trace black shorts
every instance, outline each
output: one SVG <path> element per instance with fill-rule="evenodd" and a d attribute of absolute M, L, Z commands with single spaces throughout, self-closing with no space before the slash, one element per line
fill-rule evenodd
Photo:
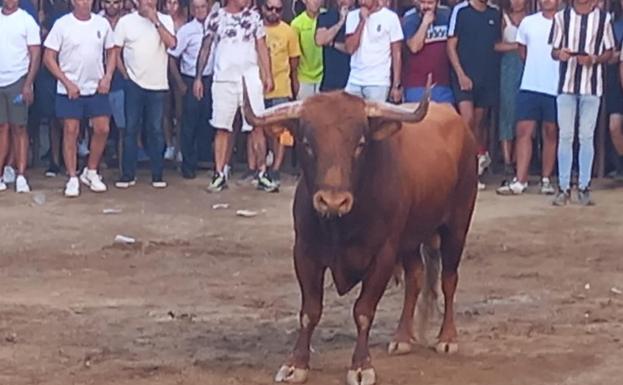
<path fill-rule="evenodd" d="M 473 84 L 473 88 L 469 91 L 462 91 L 459 84 L 457 76 L 452 72 L 451 80 L 451 84 L 455 98 L 457 104 L 464 101 L 472 101 L 475 108 L 484 108 L 496 106 L 499 95 L 499 85 L 495 80 L 475 81 L 472 78 Z"/>
<path fill-rule="evenodd" d="M 529 121 L 555 123 L 557 122 L 557 104 L 555 96 L 537 92 L 521 90 L 517 93 L 516 100 L 516 106 L 515 111 L 516 117 L 516 121 Z"/>

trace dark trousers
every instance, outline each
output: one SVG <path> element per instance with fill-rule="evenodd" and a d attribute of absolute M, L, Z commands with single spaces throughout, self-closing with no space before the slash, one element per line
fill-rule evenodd
<path fill-rule="evenodd" d="M 204 96 L 201 100 L 197 100 L 193 94 L 193 84 L 194 78 L 183 76 L 183 79 L 188 88 L 184 98 L 181 133 L 182 169 L 183 172 L 192 172 L 196 171 L 198 160 L 198 154 L 201 150 L 199 144 L 212 143 L 213 130 L 209 123 L 212 113 L 212 97 L 211 92 L 212 78 L 207 76 L 203 77 Z M 198 140 L 200 137 L 204 139 L 207 135 L 207 140 Z"/>
<path fill-rule="evenodd" d="M 147 148 L 150 159 L 152 179 L 157 180 L 162 179 L 164 161 L 163 156 L 165 144 L 163 126 L 163 113 L 166 91 L 156 91 L 144 89 L 132 81 L 128 81 L 125 93 L 126 127 L 123 138 L 123 146 L 122 173 L 125 178 L 134 179 L 136 171 L 137 157 L 137 137 L 140 132 L 143 123 L 146 131 L 147 141 Z"/>

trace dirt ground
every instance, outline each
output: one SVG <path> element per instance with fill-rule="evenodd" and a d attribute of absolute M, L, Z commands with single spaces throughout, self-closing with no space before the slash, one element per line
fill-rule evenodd
<path fill-rule="evenodd" d="M 291 201 L 294 183 L 287 181 L 279 194 L 264 194 L 238 183 L 222 194 L 206 194 L 207 174 L 188 182 L 169 173 L 170 188 L 159 192 L 146 185 L 147 175 L 139 175 L 139 185 L 128 191 L 112 190 L 100 196 L 83 189 L 82 197 L 69 201 L 60 195 L 65 180 L 32 177 L 32 187 L 43 194 L 18 195 L 9 191 L 0 194 L 0 385 L 46 384 L 177 385 L 185 384 L 228 385 L 271 384 L 275 372 L 292 347 L 297 325 L 299 293 L 292 266 Z M 491 190 L 480 194 L 461 269 L 457 301 L 460 352 L 453 356 L 441 356 L 423 345 L 407 356 L 389 358 L 385 349 L 398 320 L 402 301 L 402 287 L 390 286 L 382 300 L 371 336 L 372 353 L 380 384 L 477 385 L 621 385 L 623 369 L 623 188 L 615 189 L 614 182 L 604 181 L 594 195 L 598 205 L 590 208 L 551 208 L 548 199 L 534 193 L 518 198 L 499 197 Z M 356 334 L 350 311 L 358 288 L 345 297 L 338 297 L 328 281 L 324 315 L 315 335 L 309 384 L 343 384 Z M 113 244 L 117 233 L 138 239 L 134 246 Z M 256 218 L 236 217 L 236 209 L 258 210 Z M 212 209 L 214 203 L 230 203 L 228 209 Z M 104 214 L 103 209 L 120 209 L 120 213 Z M 438 318 L 430 331 L 432 336 L 439 326 Z"/>

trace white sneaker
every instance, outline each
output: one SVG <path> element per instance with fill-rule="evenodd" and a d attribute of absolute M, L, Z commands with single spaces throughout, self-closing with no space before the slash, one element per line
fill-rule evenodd
<path fill-rule="evenodd" d="M 231 176 L 231 166 L 227 164 L 226 164 L 223 169 L 223 173 L 226 181 L 230 181 L 229 180 Z"/>
<path fill-rule="evenodd" d="M 97 170 L 90 170 L 85 168 L 80 176 L 80 181 L 84 184 L 89 187 L 91 191 L 96 192 L 103 192 L 107 191 L 107 186 L 103 183 L 100 175 L 98 175 Z"/>
<path fill-rule="evenodd" d="M 265 162 L 266 166 L 269 168 L 273 165 L 275 158 L 275 157 L 272 151 L 268 151 Z"/>
<path fill-rule="evenodd" d="M 80 188 L 79 181 L 78 177 L 70 177 L 66 185 L 64 193 L 65 197 L 71 198 L 74 197 L 78 197 L 80 194 Z"/>
<path fill-rule="evenodd" d="M 152 187 L 158 189 L 163 189 L 167 187 L 168 186 L 167 182 L 161 180 L 159 181 L 152 181 Z"/>
<path fill-rule="evenodd" d="M 543 177 L 541 181 L 541 191 L 540 189 L 541 194 L 548 195 L 552 195 L 556 193 L 556 190 L 548 177 Z"/>
<path fill-rule="evenodd" d="M 16 180 L 16 176 L 15 169 L 12 167 L 8 165 L 4 167 L 3 174 L 3 180 L 5 184 L 11 184 L 15 182 Z"/>
<path fill-rule="evenodd" d="M 0 191 L 3 191 L 7 190 L 7 186 L 6 185 L 3 181 L 3 178 L 0 178 Z"/>
<path fill-rule="evenodd" d="M 488 152 L 484 154 L 478 155 L 478 175 L 482 175 L 487 168 L 491 165 L 492 161 Z"/>
<path fill-rule="evenodd" d="M 165 151 L 164 155 L 164 159 L 169 160 L 174 160 L 175 158 L 175 148 L 171 146 L 168 146 Z"/>
<path fill-rule="evenodd" d="M 31 191 L 27 181 L 26 179 L 23 175 L 19 175 L 16 179 L 16 183 L 15 187 L 17 193 L 28 193 Z"/>
<path fill-rule="evenodd" d="M 78 146 L 78 153 L 80 157 L 85 157 L 90 154 L 89 148 L 88 146 L 88 142 L 86 139 L 82 139 L 84 140 L 79 141 Z"/>
<path fill-rule="evenodd" d="M 513 178 L 513 179 L 510 183 L 506 183 L 502 186 L 497 189 L 496 193 L 500 195 L 521 195 L 527 190 L 528 184 L 520 182 L 517 178 Z"/>
<path fill-rule="evenodd" d="M 486 185 L 480 181 L 478 181 L 478 185 L 477 183 L 478 189 L 480 191 L 482 191 L 486 189 Z"/>

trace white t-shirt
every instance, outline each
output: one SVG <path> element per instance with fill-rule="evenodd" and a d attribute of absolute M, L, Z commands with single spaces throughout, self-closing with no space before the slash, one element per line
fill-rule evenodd
<path fill-rule="evenodd" d="M 348 83 L 360 86 L 390 86 L 391 50 L 391 43 L 403 40 L 402 28 L 397 14 L 385 8 L 383 8 L 368 17 L 362 33 L 359 47 L 351 57 L 351 68 Z M 360 9 L 349 12 L 346 22 L 346 34 L 350 35 L 354 33 L 359 23 L 360 17 Z"/>
<path fill-rule="evenodd" d="M 523 18 L 517 34 L 517 43 L 526 46 L 527 55 L 520 87 L 521 90 L 537 92 L 554 96 L 558 95 L 559 68 L 559 64 L 551 57 L 552 47 L 548 42 L 551 29 L 553 23 L 553 19 L 546 19 L 541 12 Z"/>
<path fill-rule="evenodd" d="M 168 90 L 168 58 L 166 48 L 154 24 L 146 18 L 142 17 L 136 11 L 121 18 L 114 29 L 115 45 L 123 48 L 123 59 L 130 79 L 142 88 L 149 90 Z M 169 32 L 175 36 L 174 23 L 171 17 L 157 12 L 158 19 Z"/>
<path fill-rule="evenodd" d="M 214 81 L 240 82 L 243 76 L 259 77 L 259 70 L 256 46 L 256 40 L 265 37 L 266 33 L 260 15 L 256 10 L 248 8 L 236 14 L 232 14 L 221 8 L 217 11 L 212 13 L 208 16 L 207 33 L 213 34 L 216 45 L 214 49 Z"/>
<path fill-rule="evenodd" d="M 177 33 L 177 44 L 175 48 L 168 50 L 168 53 L 175 58 L 181 58 L 180 71 L 183 75 L 195 77 L 197 60 L 207 26 L 207 19 L 202 23 L 195 18 L 181 27 Z M 215 42 L 213 42 L 208 63 L 203 73 L 204 76 L 211 75 L 213 71 L 214 63 L 214 50 Z"/>
<path fill-rule="evenodd" d="M 115 47 L 111 27 L 107 20 L 97 14 L 92 14 L 89 20 L 83 21 L 78 19 L 70 13 L 57 20 L 48 35 L 44 43 L 44 47 L 58 52 L 58 61 L 61 70 L 69 80 L 78 86 L 81 96 L 95 95 L 99 81 L 104 77 L 104 50 Z M 68 93 L 64 86 L 59 80 L 57 84 L 57 92 L 64 95 Z"/>
<path fill-rule="evenodd" d="M 36 46 L 40 44 L 39 28 L 33 18 L 26 11 L 19 9 L 9 15 L 5 15 L 1 13 L 2 8 L 0 6 L 0 87 L 4 87 L 14 83 L 27 74 L 30 63 L 30 59 L 28 46 Z"/>

